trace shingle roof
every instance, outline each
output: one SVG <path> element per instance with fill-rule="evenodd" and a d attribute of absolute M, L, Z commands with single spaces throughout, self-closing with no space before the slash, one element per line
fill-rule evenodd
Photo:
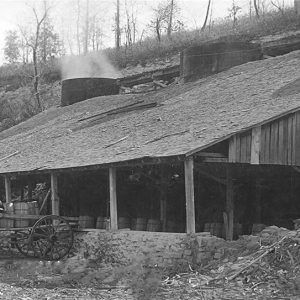
<path fill-rule="evenodd" d="M 285 86 L 299 83 L 300 73 L 300 50 L 287 55 L 237 66 L 229 70 L 195 82 L 182 85 L 175 85 L 152 93 L 136 95 L 123 95 L 99 97 L 88 100 L 66 107 L 49 109 L 23 123 L 0 133 L 0 174 L 1 173 L 68 168 L 119 162 L 146 157 L 164 157 L 176 155 L 185 155 L 191 151 L 203 148 L 232 134 L 294 109 L 300 109 L 300 91 L 296 88 L 284 90 Z M 1 159 L 16 152 L 19 152 L 5 160 Z"/>

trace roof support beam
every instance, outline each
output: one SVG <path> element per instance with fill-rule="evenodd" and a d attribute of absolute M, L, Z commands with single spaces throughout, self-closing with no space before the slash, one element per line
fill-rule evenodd
<path fill-rule="evenodd" d="M 167 229 L 167 196 L 168 186 L 167 173 L 167 169 L 166 165 L 161 165 L 160 170 L 160 195 L 160 219 L 162 226 L 163 231 L 165 232 Z"/>
<path fill-rule="evenodd" d="M 226 212 L 223 213 L 225 229 L 226 240 L 230 240 L 230 242 L 233 238 L 234 217 L 234 192 L 232 174 L 232 170 L 230 165 L 228 165 L 226 171 Z"/>
<path fill-rule="evenodd" d="M 109 180 L 110 200 L 110 229 L 113 230 L 117 230 L 118 228 L 118 224 L 117 207 L 117 203 L 116 184 L 116 168 L 112 167 L 110 168 L 109 169 Z"/>
<path fill-rule="evenodd" d="M 52 214 L 54 215 L 58 215 L 59 217 L 59 204 L 58 187 L 58 181 L 57 174 L 53 173 L 51 173 L 51 200 Z"/>
<path fill-rule="evenodd" d="M 194 194 L 194 162 L 193 157 L 188 157 L 184 162 L 185 180 L 185 184 L 186 206 L 186 231 L 188 234 L 193 233 L 195 233 L 195 215 Z"/>
<path fill-rule="evenodd" d="M 6 199 L 6 203 L 10 203 L 12 201 L 11 192 L 11 180 L 9 176 L 5 176 L 4 178 L 5 182 L 5 191 Z"/>

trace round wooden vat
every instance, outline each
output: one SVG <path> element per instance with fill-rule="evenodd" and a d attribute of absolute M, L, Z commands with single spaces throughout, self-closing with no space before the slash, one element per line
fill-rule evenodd
<path fill-rule="evenodd" d="M 90 216 L 79 216 L 79 223 L 78 223 L 80 228 L 95 228 L 95 221 L 94 217 Z"/>
<path fill-rule="evenodd" d="M 72 79 L 67 79 L 62 81 L 61 100 L 61 105 L 64 106 L 70 105 L 88 99 L 95 97 L 107 95 L 114 95 L 119 93 L 119 86 L 116 79 L 112 78 L 74 78 Z"/>
<path fill-rule="evenodd" d="M 158 232 L 162 231 L 161 230 L 161 224 L 160 220 L 154 219 L 149 219 L 147 223 L 147 231 Z"/>
<path fill-rule="evenodd" d="M 27 215 L 30 213 L 29 206 L 27 202 L 15 202 L 14 205 L 14 213 L 16 214 L 23 215 Z M 20 227 L 20 228 L 24 227 L 28 227 L 30 224 L 30 220 L 20 219 L 16 219 L 15 222 L 15 227 Z"/>

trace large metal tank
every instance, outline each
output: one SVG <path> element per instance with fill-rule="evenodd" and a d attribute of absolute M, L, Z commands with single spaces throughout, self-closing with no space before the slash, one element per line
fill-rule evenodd
<path fill-rule="evenodd" d="M 114 95 L 119 93 L 119 87 L 117 79 L 109 78 L 74 78 L 72 79 L 67 79 L 62 81 L 61 100 L 61 105 L 64 106 L 70 105 L 84 100 L 99 96 L 110 95 Z"/>
<path fill-rule="evenodd" d="M 181 52 L 180 63 L 180 76 L 185 82 L 204 77 L 223 71 L 237 65 L 252 61 L 258 60 L 262 58 L 262 53 L 260 45 L 246 42 L 234 42 L 218 41 L 203 44 L 199 46 L 190 47 Z"/>

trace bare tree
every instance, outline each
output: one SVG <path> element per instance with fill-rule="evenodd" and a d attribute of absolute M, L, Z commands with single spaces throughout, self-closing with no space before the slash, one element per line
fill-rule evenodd
<path fill-rule="evenodd" d="M 173 16 L 175 7 L 175 3 L 174 0 L 171 0 L 169 6 L 169 19 L 167 27 L 167 36 L 170 37 L 173 29 Z"/>
<path fill-rule="evenodd" d="M 164 2 L 160 2 L 157 7 L 152 9 L 154 14 L 153 18 L 150 22 L 149 27 L 154 29 L 155 32 L 157 37 L 158 41 L 161 41 L 161 36 L 163 32 L 166 32 L 168 37 L 170 37 L 172 32 L 175 31 L 179 30 L 183 25 L 183 24 L 177 17 L 179 14 L 179 8 L 176 3 L 175 1 L 171 1 L 169 0 Z M 176 20 L 175 22 L 173 21 Z"/>
<path fill-rule="evenodd" d="M 120 2 L 121 1 L 117 0 L 116 7 L 115 24 L 115 46 L 118 50 L 120 48 L 121 40 L 120 20 Z"/>
<path fill-rule="evenodd" d="M 125 7 L 126 21 L 125 30 L 124 28 L 125 33 L 126 45 L 129 46 L 136 42 L 137 30 L 137 18 L 138 10 L 136 4 L 131 0 L 129 5 L 127 0 L 125 0 Z"/>
<path fill-rule="evenodd" d="M 39 17 L 37 11 L 35 7 L 31 7 L 34 16 L 35 22 L 35 31 L 32 35 L 28 35 L 23 29 L 23 28 L 19 26 L 21 32 L 23 36 L 27 46 L 31 48 L 32 52 L 33 69 L 34 73 L 33 78 L 33 87 L 38 109 L 40 112 L 43 108 L 41 102 L 39 91 L 39 76 L 40 78 L 38 63 L 38 51 L 40 39 L 41 27 L 43 23 L 47 17 L 50 8 L 47 4 L 46 0 L 44 0 L 44 8 L 41 16 Z"/>
<path fill-rule="evenodd" d="M 294 6 L 296 14 L 298 14 L 300 17 L 300 1 L 298 0 L 294 0 Z"/>
<path fill-rule="evenodd" d="M 259 1 L 258 3 L 259 0 L 253 0 L 254 10 L 255 8 L 255 13 L 257 18 L 260 18 Z"/>
<path fill-rule="evenodd" d="M 204 31 L 206 27 L 207 23 L 210 13 L 212 0 L 208 0 L 207 8 L 206 13 L 205 19 L 201 29 L 201 31 Z"/>
<path fill-rule="evenodd" d="M 86 0 L 86 11 L 85 20 L 84 37 L 84 54 L 85 56 L 88 52 L 89 33 L 89 0 Z"/>
<path fill-rule="evenodd" d="M 81 54 L 81 50 L 80 33 L 80 12 L 81 14 L 80 0 L 77 0 L 77 11 L 76 28 L 76 36 L 77 46 L 77 50 L 79 55 Z"/>
<path fill-rule="evenodd" d="M 237 16 L 241 9 L 241 7 L 236 5 L 235 0 L 232 0 L 232 5 L 230 9 L 229 10 L 229 16 L 232 18 L 233 22 L 233 26 L 235 27 L 237 23 Z"/>
<path fill-rule="evenodd" d="M 275 0 L 271 0 L 271 4 L 276 8 L 277 8 L 279 12 L 283 15 L 284 15 L 285 5 L 284 0 L 283 1 Z"/>

